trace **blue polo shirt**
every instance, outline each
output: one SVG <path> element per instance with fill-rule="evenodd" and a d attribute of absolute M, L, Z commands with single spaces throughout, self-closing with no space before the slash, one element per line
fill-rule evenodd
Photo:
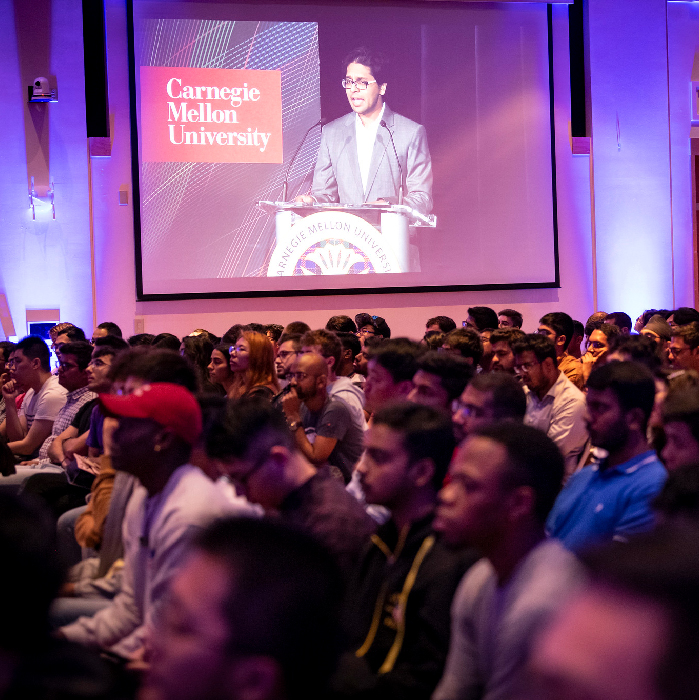
<path fill-rule="evenodd" d="M 654 515 L 650 503 L 663 486 L 668 473 L 653 450 L 649 450 L 626 462 L 611 468 L 603 469 L 604 461 L 589 465 L 573 475 L 566 486 L 559 494 L 547 521 L 547 534 L 558 539 L 570 550 L 576 552 L 590 545 L 613 539 L 624 539 L 629 535 L 651 529 L 654 523 Z"/>

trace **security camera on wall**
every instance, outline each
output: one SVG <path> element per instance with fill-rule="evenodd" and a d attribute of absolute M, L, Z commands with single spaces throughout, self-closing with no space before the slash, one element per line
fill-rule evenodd
<path fill-rule="evenodd" d="M 32 86 L 28 86 L 29 102 L 57 102 L 57 93 L 55 88 L 50 88 L 48 79 L 44 76 L 35 78 Z"/>

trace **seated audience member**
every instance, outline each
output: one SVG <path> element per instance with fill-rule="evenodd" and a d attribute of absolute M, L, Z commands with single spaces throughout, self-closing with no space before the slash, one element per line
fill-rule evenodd
<path fill-rule="evenodd" d="M 372 348 L 368 363 L 367 380 L 365 384 L 366 410 L 372 413 L 392 401 L 405 400 L 413 387 L 412 381 L 417 369 L 418 360 L 422 352 L 419 345 L 405 338 L 397 338 L 389 341 L 384 341 L 376 347 Z"/>
<path fill-rule="evenodd" d="M 122 331 L 116 323 L 110 322 L 102 322 L 94 330 L 90 341 L 94 344 L 94 342 L 97 338 L 101 338 L 109 336 L 115 336 L 113 337 L 123 338 Z"/>
<path fill-rule="evenodd" d="M 260 323 L 252 322 L 245 325 L 244 330 L 249 331 L 256 332 L 261 334 L 266 335 L 266 325 Z"/>
<path fill-rule="evenodd" d="M 202 393 L 220 393 L 218 385 L 212 383 L 209 378 L 209 367 L 214 346 L 205 334 L 201 334 L 185 336 L 182 340 L 179 350 L 180 354 L 188 360 L 192 365 L 197 376 L 197 381 L 199 389 Z"/>
<path fill-rule="evenodd" d="M 364 410 L 365 400 L 364 392 L 358 387 L 346 376 L 338 376 L 336 370 L 342 359 L 343 346 L 336 333 L 321 328 L 320 330 L 310 331 L 303 335 L 301 341 L 302 353 L 315 353 L 324 360 L 328 367 L 327 380 L 327 392 L 329 396 L 344 401 L 349 408 L 356 426 L 363 430 L 365 426 Z"/>
<path fill-rule="evenodd" d="M 463 328 L 469 329 L 479 333 L 486 329 L 494 329 L 499 327 L 499 323 L 498 316 L 494 310 L 489 307 L 481 306 L 476 306 L 468 309 L 468 314 L 467 319 L 462 323 Z"/>
<path fill-rule="evenodd" d="M 672 329 L 664 318 L 659 314 L 654 314 L 640 330 L 640 335 L 648 336 L 655 341 L 661 351 L 666 351 L 667 346 L 671 339 Z"/>
<path fill-rule="evenodd" d="M 243 399 L 229 404 L 217 422 L 213 421 L 207 436 L 207 451 L 210 457 L 218 461 L 221 470 L 234 484 L 238 493 L 245 496 L 250 502 L 259 504 L 266 510 L 279 515 L 282 521 L 301 528 L 313 535 L 333 553 L 347 575 L 353 570 L 374 528 L 373 522 L 355 498 L 346 492 L 342 482 L 330 474 L 327 468 L 318 469 L 306 458 L 279 411 L 260 400 Z M 312 363 L 320 369 L 325 366 L 315 355 L 301 357 L 305 364 Z"/>
<path fill-rule="evenodd" d="M 607 354 L 609 350 L 609 344 L 614 337 L 617 337 L 622 334 L 618 327 L 612 324 L 603 322 L 596 328 L 590 330 L 587 350 L 581 359 L 584 378 L 586 383 L 592 369 L 596 366 L 600 366 L 607 361 Z"/>
<path fill-rule="evenodd" d="M 361 388 L 365 381 L 365 376 L 358 373 L 355 368 L 355 358 L 362 350 L 361 343 L 355 333 L 345 332 L 338 332 L 336 333 L 342 345 L 342 353 L 339 365 L 336 369 L 336 375 L 339 377 L 345 377 L 349 379 L 352 384 Z"/>
<path fill-rule="evenodd" d="M 162 604 L 162 599 L 174 574 L 182 566 L 189 539 L 210 520 L 231 512 L 231 503 L 209 478 L 198 468 L 187 463 L 202 426 L 201 411 L 193 395 L 181 386 L 164 383 L 143 385 L 132 394 L 123 396 L 104 394 L 99 399 L 109 415 L 118 417 L 118 424 L 112 436 L 112 444 L 105 445 L 114 469 L 132 474 L 139 480 L 127 507 L 123 527 L 124 563 L 123 586 L 111 604 L 90 618 L 82 617 L 72 624 L 61 628 L 62 636 L 85 645 L 111 650 L 126 658 L 142 653 Z"/>
<path fill-rule="evenodd" d="M 127 341 L 129 346 L 133 347 L 146 346 L 151 346 L 156 336 L 152 334 L 146 333 L 141 333 L 130 336 Z"/>
<path fill-rule="evenodd" d="M 386 322 L 382 317 L 368 314 L 369 313 L 360 313 L 355 316 L 355 322 L 360 333 L 363 328 L 369 329 L 369 327 L 373 327 L 375 336 L 385 339 L 389 339 L 391 336 L 391 332 L 389 327 Z"/>
<path fill-rule="evenodd" d="M 607 314 L 603 323 L 615 325 L 619 328 L 622 335 L 629 335 L 632 329 L 632 322 L 630 316 L 624 312 L 613 312 Z"/>
<path fill-rule="evenodd" d="M 587 442 L 588 436 L 585 424 L 585 396 L 566 376 L 557 366 L 556 352 L 553 342 L 546 337 L 538 334 L 531 334 L 515 343 L 513 348 L 516 359 L 515 369 L 521 377 L 527 396 L 527 407 L 524 422 L 545 432 L 557 445 L 564 457 L 566 464 L 566 474 L 572 473 L 575 469 Z"/>
<path fill-rule="evenodd" d="M 176 336 L 170 333 L 162 333 L 155 336 L 151 344 L 151 347 L 159 349 L 171 350 L 175 352 L 180 352 L 181 340 Z"/>
<path fill-rule="evenodd" d="M 514 342 L 525 337 L 525 334 L 517 328 L 502 327 L 493 331 L 490 336 L 490 342 L 492 349 L 492 358 L 490 364 L 490 372 L 505 372 L 514 375 L 515 356 L 512 350 L 512 346 Z"/>
<path fill-rule="evenodd" d="M 457 328 L 455 321 L 451 318 L 446 316 L 437 316 L 429 319 L 426 323 L 426 332 L 433 331 L 439 331 L 445 334 Z"/>
<path fill-rule="evenodd" d="M 230 368 L 230 359 L 229 346 L 225 344 L 218 344 L 212 348 L 209 363 L 207 367 L 208 373 L 208 379 L 210 383 L 221 388 L 221 391 L 215 393 L 223 393 L 223 395 L 228 395 L 234 383 L 235 375 Z"/>
<path fill-rule="evenodd" d="M 693 323 L 699 323 L 699 313 L 696 309 L 689 307 L 681 307 L 671 312 L 667 317 L 668 324 L 673 328 L 686 325 Z"/>
<path fill-rule="evenodd" d="M 654 451 L 648 449 L 646 434 L 647 423 L 654 404 L 655 385 L 652 374 L 645 366 L 629 362 L 614 362 L 595 369 L 588 382 L 586 419 L 592 444 L 606 451 L 609 455 L 573 474 L 558 497 L 547 522 L 548 533 L 563 542 L 567 548 L 577 551 L 595 543 L 613 539 L 625 539 L 632 534 L 652 528 L 654 520 L 650 503 L 663 486 L 667 473 Z"/>
<path fill-rule="evenodd" d="M 440 490 L 435 527 L 449 545 L 475 547 L 484 557 L 470 569 L 459 585 L 452 607 L 452 635 L 445 672 L 433 696 L 433 700 L 520 698 L 525 685 L 530 648 L 541 627 L 582 582 L 583 572 L 575 557 L 557 542 L 545 538 L 544 525 L 560 487 L 564 472 L 563 459 L 555 444 L 540 431 L 525 425 L 500 424 L 485 428 L 468 438 L 457 453 L 450 470 L 450 481 Z"/>
<path fill-rule="evenodd" d="M 275 353 L 277 348 L 279 340 L 284 331 L 284 327 L 279 324 L 267 324 L 265 327 L 265 333 L 272 344 L 275 348 Z"/>
<path fill-rule="evenodd" d="M 352 333 L 356 335 L 358 329 L 356 323 L 349 316 L 343 315 L 337 315 L 330 318 L 326 324 L 325 329 L 336 333 L 343 332 Z"/>
<path fill-rule="evenodd" d="M 674 327 L 668 351 L 668 359 L 673 369 L 680 370 L 692 370 L 699 371 L 699 322 L 694 322 L 687 325 Z"/>
<path fill-rule="evenodd" d="M 235 344 L 245 329 L 245 324 L 233 324 L 224 334 L 221 339 L 221 342 L 230 346 Z"/>
<path fill-rule="evenodd" d="M 51 374 L 49 348 L 39 336 L 27 336 L 18 343 L 12 352 L 7 363 L 10 373 L 10 380 L 2 385 L 2 394 L 5 400 L 6 417 L 0 427 L 0 436 L 5 438 L 9 448 L 14 454 L 31 457 L 35 456 L 39 449 L 52 432 L 54 422 L 60 410 L 64 406 L 68 392 L 60 384 L 57 376 Z M 21 392 L 26 392 L 21 408 L 17 409 L 15 400 Z"/>
<path fill-rule="evenodd" d="M 511 374 L 499 373 L 478 374 L 468 383 L 455 406 L 452 418 L 456 435 L 459 441 L 476 431 L 497 422 L 508 421 L 523 423 L 527 406 L 526 394 L 520 384 Z"/>
<path fill-rule="evenodd" d="M 521 313 L 513 309 L 504 309 L 498 313 L 498 328 L 510 328 L 521 329 L 523 324 L 523 317 Z"/>
<path fill-rule="evenodd" d="M 681 523 L 639 536 L 626 543 L 615 542 L 584 557 L 592 581 L 566 604 L 536 644 L 533 654 L 533 670 L 538 683 L 531 696 L 551 700 L 589 699 L 620 700 L 690 700 L 695 698 L 699 684 L 699 555 L 699 530 L 695 524 Z"/>
<path fill-rule="evenodd" d="M 464 358 L 454 355 L 433 351 L 425 354 L 418 360 L 418 368 L 413 378 L 413 387 L 407 398 L 412 402 L 432 407 L 439 410 L 450 411 L 452 404 L 462 393 L 474 374 L 474 369 Z"/>
<path fill-rule="evenodd" d="M 651 372 L 655 373 L 661 368 L 663 361 L 659 351 L 658 346 L 653 339 L 645 335 L 621 335 L 613 337 L 610 341 L 607 361 L 630 361 L 637 362 L 646 366 Z"/>
<path fill-rule="evenodd" d="M 363 341 L 360 338 L 361 347 L 361 351 L 355 356 L 354 367 L 356 373 L 366 378 L 368 371 L 368 364 L 369 356 L 373 350 L 383 343 L 383 338 L 371 337 Z"/>
<path fill-rule="evenodd" d="M 598 311 L 590 315 L 587 320 L 585 325 L 586 327 L 592 323 L 596 329 L 599 325 L 603 323 L 608 313 L 603 311 Z M 586 335 L 590 336 L 589 335 L 586 330 Z"/>
<path fill-rule="evenodd" d="M 216 522 L 196 539 L 190 559 L 175 577 L 154 642 L 152 660 L 145 683 L 145 696 L 152 698 L 177 698 L 181 700 L 200 700 L 218 698 L 254 698 L 258 700 L 321 700 L 326 697 L 327 683 L 339 653 L 340 626 L 338 612 L 343 592 L 342 580 L 335 564 L 326 551 L 308 536 L 273 522 L 241 518 Z"/>
<path fill-rule="evenodd" d="M 478 332 L 466 328 L 462 328 L 450 332 L 445 336 L 442 348 L 445 351 L 460 355 L 472 364 L 474 368 L 480 364 L 483 353 L 483 344 Z"/>
<path fill-rule="evenodd" d="M 690 387 L 669 391 L 661 407 L 662 422 L 666 441 L 661 453 L 662 462 L 670 473 L 681 467 L 699 464 L 699 390 Z"/>
<path fill-rule="evenodd" d="M 562 312 L 551 312 L 540 319 L 537 333 L 550 339 L 554 344 L 556 352 L 556 358 L 558 369 L 562 371 L 571 382 L 580 390 L 584 390 L 584 383 L 582 361 L 573 357 L 566 351 L 573 337 L 574 329 L 574 321 L 569 315 Z"/>
<path fill-rule="evenodd" d="M 492 346 L 490 340 L 493 329 L 485 329 L 479 333 L 483 349 L 483 353 L 479 365 L 479 371 L 483 372 L 487 372 L 491 371 L 491 366 L 493 354 Z"/>
<path fill-rule="evenodd" d="M 699 462 L 693 462 L 669 471 L 668 477 L 662 489 L 653 501 L 652 505 L 658 519 L 658 527 L 671 523 L 690 521 L 699 524 Z"/>
<path fill-rule="evenodd" d="M 276 377 L 276 372 L 274 364 L 274 352 L 271 342 L 264 334 L 253 331 L 244 331 L 235 344 L 230 346 L 230 368 L 235 375 L 235 379 L 228 395 L 229 398 L 258 397 L 270 400 L 281 390 Z"/>
<path fill-rule="evenodd" d="M 7 366 L 7 362 L 11 354 L 15 347 L 15 344 L 9 341 L 0 341 L 0 391 L 5 382 L 9 381 L 10 377 L 9 369 Z M 4 395 L 0 392 L 0 426 L 5 419 L 5 402 Z"/>
<path fill-rule="evenodd" d="M 346 483 L 350 480 L 353 469 L 362 453 L 363 445 L 363 428 L 352 415 L 352 410 L 343 400 L 327 394 L 328 366 L 322 356 L 314 353 L 307 353 L 300 356 L 294 364 L 290 373 L 292 390 L 281 398 L 281 404 L 297 447 L 312 464 L 319 466 L 327 463 L 336 468 Z"/>
<path fill-rule="evenodd" d="M 67 322 L 61 322 L 52 327 L 48 332 L 51 343 L 51 347 L 55 352 L 55 343 L 58 336 L 61 332 L 69 328 L 74 327 L 74 324 Z"/>
<path fill-rule="evenodd" d="M 648 322 L 652 316 L 659 314 L 657 309 L 646 309 L 642 314 L 638 316 L 634 324 L 633 330 L 638 334 Z M 665 315 L 661 317 L 665 320 Z"/>
<path fill-rule="evenodd" d="M 437 351 L 442 348 L 446 334 L 437 330 L 427 331 L 420 342 L 425 345 L 429 351 Z"/>
<path fill-rule="evenodd" d="M 302 335 L 298 334 L 289 334 L 285 333 L 279 339 L 277 355 L 275 361 L 275 368 L 277 379 L 282 387 L 288 386 L 289 380 L 288 375 L 301 350 L 301 341 Z"/>
<path fill-rule="evenodd" d="M 63 344 L 75 342 L 86 342 L 86 337 L 84 332 L 81 328 L 71 325 L 57 333 L 53 346 L 54 350 L 58 354 L 60 351 Z"/>
<path fill-rule="evenodd" d="M 454 592 L 463 573 L 478 557 L 471 551 L 456 553 L 445 548 L 432 530 L 437 493 L 444 479 L 455 444 L 448 416 L 429 407 L 403 402 L 378 410 L 367 433 L 367 450 L 357 469 L 368 502 L 385 507 L 391 512 L 391 518 L 378 530 L 348 586 L 346 613 L 350 645 L 333 679 L 334 698 L 429 698 L 442 673 L 449 643 L 449 611 Z"/>
<path fill-rule="evenodd" d="M 585 336 L 585 329 L 581 321 L 573 320 L 574 328 L 573 336 L 568 347 L 567 351 L 569 355 L 577 359 L 581 359 L 582 353 L 580 348 Z"/>
<path fill-rule="evenodd" d="M 284 334 L 298 334 L 302 335 L 307 332 L 311 330 L 310 326 L 306 323 L 302 321 L 295 321 L 286 325 L 284 329 Z"/>

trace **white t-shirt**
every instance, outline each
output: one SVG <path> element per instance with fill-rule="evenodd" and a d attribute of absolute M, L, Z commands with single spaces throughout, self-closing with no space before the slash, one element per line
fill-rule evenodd
<path fill-rule="evenodd" d="M 18 416 L 25 415 L 28 430 L 30 429 L 34 420 L 44 420 L 55 421 L 59 412 L 66 402 L 68 391 L 59 384 L 58 376 L 51 375 L 44 383 L 37 394 L 30 388 L 26 393 Z"/>

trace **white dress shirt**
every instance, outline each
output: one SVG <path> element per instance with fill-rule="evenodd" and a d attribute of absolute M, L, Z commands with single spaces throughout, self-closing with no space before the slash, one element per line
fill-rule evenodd
<path fill-rule="evenodd" d="M 357 146 L 357 152 L 359 165 L 363 188 L 365 193 L 367 192 L 368 180 L 374 145 L 378 128 L 383 117 L 385 108 L 384 104 L 377 119 L 367 126 L 363 124 L 359 115 L 356 115 L 355 125 Z"/>

